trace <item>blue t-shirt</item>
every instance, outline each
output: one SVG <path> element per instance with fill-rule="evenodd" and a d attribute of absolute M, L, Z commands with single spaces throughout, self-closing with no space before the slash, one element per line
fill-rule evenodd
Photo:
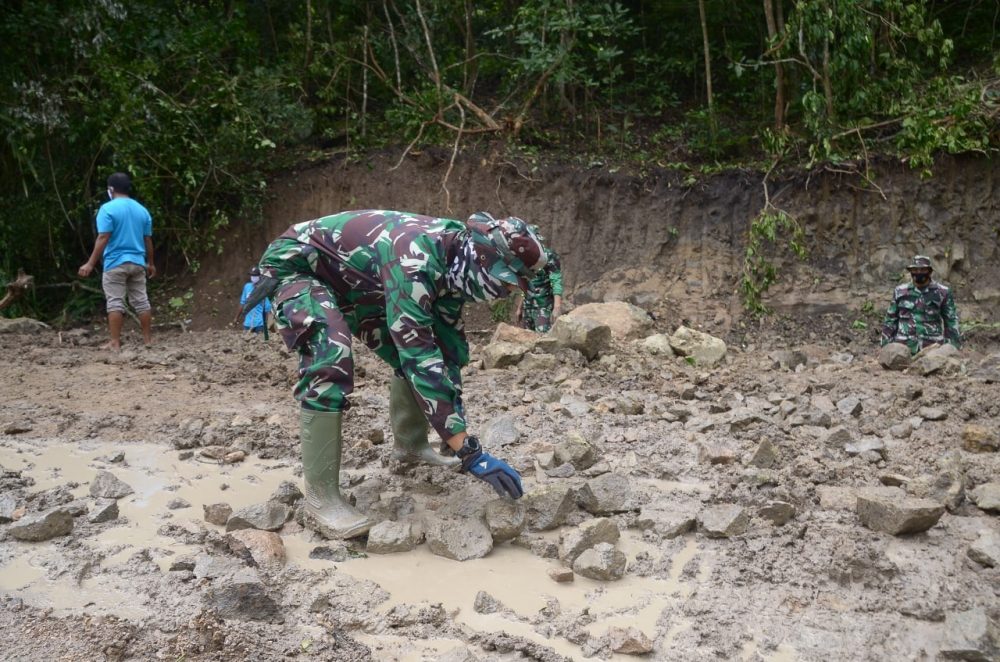
<path fill-rule="evenodd" d="M 268 298 L 264 298 L 262 302 L 249 311 L 244 318 L 244 327 L 248 329 L 253 329 L 262 328 L 264 324 L 263 319 L 264 313 L 270 313 L 271 309 L 271 305 Z M 247 282 L 243 288 L 240 300 L 241 305 L 245 304 L 254 287 L 253 283 Z"/>
<path fill-rule="evenodd" d="M 146 267 L 146 254 L 144 238 L 152 235 L 152 222 L 150 214 L 144 206 L 129 197 L 120 197 L 109 201 L 101 206 L 97 216 L 97 232 L 111 234 L 103 255 L 103 270 L 108 271 L 124 263 L 129 262 Z"/>

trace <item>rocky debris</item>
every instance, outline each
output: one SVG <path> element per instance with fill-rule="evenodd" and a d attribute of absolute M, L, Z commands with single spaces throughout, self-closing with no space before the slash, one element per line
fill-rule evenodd
<path fill-rule="evenodd" d="M 612 335 L 611 328 L 607 325 L 587 318 L 571 316 L 567 314 L 558 318 L 554 324 L 550 332 L 561 347 L 577 350 L 588 360 L 592 360 L 609 348 Z"/>
<path fill-rule="evenodd" d="M 848 396 L 837 401 L 836 406 L 838 411 L 845 416 L 853 417 L 857 417 L 863 412 L 863 406 L 861 400 L 855 396 Z"/>
<path fill-rule="evenodd" d="M 206 554 L 199 554 L 195 559 L 193 571 L 197 579 L 212 579 L 227 576 L 245 569 L 246 565 L 245 561 L 241 558 L 235 558 L 231 556 L 217 556 Z"/>
<path fill-rule="evenodd" d="M 213 504 L 207 504 L 203 505 L 204 519 L 208 522 L 220 526 L 225 526 L 233 512 L 232 507 L 226 503 L 217 503 Z"/>
<path fill-rule="evenodd" d="M 627 560 L 625 554 L 609 543 L 598 543 L 597 545 L 584 551 L 577 557 L 572 566 L 575 573 L 588 578 L 601 581 L 612 581 L 620 579 L 624 576 Z"/>
<path fill-rule="evenodd" d="M 295 483 L 286 480 L 281 482 L 270 496 L 269 501 L 273 501 L 282 503 L 288 506 L 292 506 L 297 502 L 303 498 L 303 494 L 299 488 Z"/>
<path fill-rule="evenodd" d="M 484 520 L 492 536 L 495 545 L 515 538 L 524 530 L 526 518 L 526 509 L 521 500 L 511 502 L 507 499 L 499 498 L 487 503 L 484 510 Z"/>
<path fill-rule="evenodd" d="M 821 441 L 827 448 L 836 449 L 842 449 L 855 440 L 852 434 L 845 426 L 838 426 L 828 430 L 822 436 Z"/>
<path fill-rule="evenodd" d="M 529 531 L 541 531 L 553 529 L 563 524 L 567 516 L 574 510 L 574 498 L 573 491 L 568 487 L 561 485 L 547 485 L 534 490 L 526 494 L 521 500 L 525 509 L 525 521 Z"/>
<path fill-rule="evenodd" d="M 511 325 L 501 322 L 497 326 L 491 338 L 490 343 L 504 342 L 532 347 L 544 336 L 534 331 Z"/>
<path fill-rule="evenodd" d="M 489 614 L 498 612 L 503 610 L 504 606 L 501 602 L 485 591 L 479 590 L 474 598 L 473 609 L 476 613 L 483 614 Z"/>
<path fill-rule="evenodd" d="M 557 566 L 548 569 L 548 576 L 557 583 L 568 583 L 574 581 L 575 575 L 571 568 Z"/>
<path fill-rule="evenodd" d="M 942 408 L 932 407 L 921 407 L 918 411 L 918 415 L 922 418 L 929 421 L 938 421 L 945 420 L 948 416 L 948 412 Z"/>
<path fill-rule="evenodd" d="M 914 429 L 912 425 L 909 421 L 902 421 L 904 422 L 891 426 L 889 429 L 889 434 L 896 439 L 905 439 L 910 437 Z"/>
<path fill-rule="evenodd" d="M 640 348 L 646 353 L 655 356 L 665 356 L 669 357 L 674 356 L 673 348 L 670 345 L 669 336 L 666 334 L 654 334 L 644 339 L 640 344 Z"/>
<path fill-rule="evenodd" d="M 980 485 L 971 491 L 969 495 L 971 500 L 982 510 L 993 512 L 1000 512 L 1000 482 L 991 482 Z"/>
<path fill-rule="evenodd" d="M 32 542 L 38 542 L 61 536 L 68 535 L 73 530 L 73 518 L 70 512 L 65 508 L 60 506 L 40 513 L 26 515 L 9 526 L 8 532 L 11 537 L 17 540 Z"/>
<path fill-rule="evenodd" d="M 758 510 L 758 515 L 763 518 L 769 521 L 776 526 L 782 526 L 796 516 L 796 509 L 794 505 L 784 501 L 772 500 Z"/>
<path fill-rule="evenodd" d="M 759 444 L 749 462 L 749 465 L 757 468 L 766 469 L 773 467 L 778 462 L 778 451 L 773 442 L 769 438 L 764 437 Z"/>
<path fill-rule="evenodd" d="M 32 431 L 33 428 L 31 424 L 24 422 L 14 422 L 6 425 L 3 429 L 3 434 L 8 435 L 17 435 Z"/>
<path fill-rule="evenodd" d="M 545 470 L 545 475 L 552 478 L 561 478 L 563 479 L 573 477 L 577 472 L 571 463 L 565 463 L 558 466 Z"/>
<path fill-rule="evenodd" d="M 369 553 L 382 554 L 410 551 L 418 545 L 421 539 L 420 533 L 411 521 L 398 522 L 387 520 L 376 524 L 369 530 L 366 549 Z"/>
<path fill-rule="evenodd" d="M 968 424 L 963 428 L 962 435 L 962 446 L 965 451 L 976 453 L 983 453 L 1000 451 L 1000 434 L 984 426 L 973 424 Z"/>
<path fill-rule="evenodd" d="M 559 363 L 559 358 L 551 354 L 542 354 L 530 352 L 524 355 L 519 365 L 521 370 L 528 373 L 539 373 L 554 370 Z"/>
<path fill-rule="evenodd" d="M 567 438 L 553 447 L 556 464 L 570 463 L 578 470 L 584 470 L 594 465 L 597 460 L 597 449 L 579 433 L 574 431 L 567 434 Z"/>
<path fill-rule="evenodd" d="M 901 343 L 890 343 L 881 348 L 877 359 L 882 367 L 891 370 L 904 370 L 910 365 L 911 353 L 909 347 Z"/>
<path fill-rule="evenodd" d="M 770 353 L 769 356 L 773 362 L 772 368 L 780 368 L 795 371 L 798 366 L 807 364 L 808 358 L 804 352 L 796 350 L 777 350 Z"/>
<path fill-rule="evenodd" d="M 934 500 L 906 496 L 896 488 L 865 489 L 857 495 L 856 511 L 862 524 L 872 530 L 898 535 L 925 531 L 936 524 L 944 512 L 944 506 Z"/>
<path fill-rule="evenodd" d="M 512 415 L 507 414 L 492 419 L 483 426 L 481 439 L 484 448 L 493 449 L 493 448 L 502 447 L 515 443 L 520 439 L 521 433 L 516 424 L 515 419 Z"/>
<path fill-rule="evenodd" d="M 714 367 L 726 357 L 727 349 L 725 342 L 710 335 L 681 325 L 670 337 L 669 342 L 676 354 L 693 359 L 698 366 L 705 367 Z"/>
<path fill-rule="evenodd" d="M 248 553 L 256 564 L 263 567 L 280 567 L 286 563 L 286 553 L 282 538 L 275 533 L 253 529 L 242 529 L 227 534 L 225 539 L 231 551 L 238 556 L 243 557 Z"/>
<path fill-rule="evenodd" d="M 468 647 L 462 645 L 448 651 L 437 658 L 438 662 L 480 662 L 478 657 L 470 651 Z"/>
<path fill-rule="evenodd" d="M 631 655 L 645 655 L 653 652 L 653 641 L 644 633 L 636 627 L 630 626 L 628 627 L 613 627 L 609 629 L 605 636 L 608 640 L 611 650 L 616 653 Z"/>
<path fill-rule="evenodd" d="M 740 535 L 745 532 L 749 524 L 749 517 L 743 507 L 735 504 L 721 504 L 707 507 L 698 514 L 697 519 L 698 530 L 708 538 L 727 538 Z"/>
<path fill-rule="evenodd" d="M 959 507 L 964 500 L 965 494 L 964 485 L 960 474 L 954 474 L 945 472 L 938 475 L 921 475 L 907 481 L 905 489 L 911 496 L 930 499 L 944 505 L 949 511 L 953 511 Z"/>
<path fill-rule="evenodd" d="M 565 532 L 560 536 L 559 551 L 559 559 L 570 565 L 586 550 L 600 543 L 614 544 L 619 540 L 620 536 L 619 528 L 613 520 L 606 518 L 601 518 L 587 521 L 575 528 Z"/>
<path fill-rule="evenodd" d="M 286 522 L 291 511 L 285 504 L 273 501 L 269 501 L 264 503 L 248 506 L 234 512 L 226 521 L 226 532 L 244 529 L 257 529 L 267 531 L 276 531 Z"/>
<path fill-rule="evenodd" d="M 989 529 L 983 529 L 978 532 L 978 538 L 970 546 L 967 553 L 970 559 L 986 567 L 997 567 L 1000 563 L 1000 534 L 993 530 Z"/>
<path fill-rule="evenodd" d="M 314 547 L 309 553 L 309 559 L 323 560 L 335 562 L 344 562 L 351 556 L 350 551 L 345 543 L 337 541 L 331 541 L 331 545 L 326 545 Z"/>
<path fill-rule="evenodd" d="M 914 358 L 911 366 L 911 370 L 919 372 L 922 376 L 927 376 L 940 371 L 944 368 L 949 365 L 953 357 L 958 354 L 957 348 L 950 344 L 944 344 L 927 348 L 918 353 Z"/>
<path fill-rule="evenodd" d="M 94 504 L 93 508 L 88 517 L 89 523 L 102 523 L 115 520 L 119 517 L 119 509 L 116 499 L 97 499 Z"/>
<path fill-rule="evenodd" d="M 977 367 L 971 371 L 969 376 L 977 380 L 983 381 L 987 383 L 1000 383 L 1000 352 L 988 355 Z"/>
<path fill-rule="evenodd" d="M 618 473 L 610 472 L 587 481 L 579 490 L 577 494 L 577 503 L 590 513 L 600 515 L 627 511 L 633 508 L 633 502 L 631 482 L 628 476 Z"/>
<path fill-rule="evenodd" d="M 431 518 L 427 524 L 426 539 L 429 549 L 434 554 L 458 561 L 462 561 L 485 557 L 493 548 L 493 539 L 487 526 L 477 518 Z"/>
<path fill-rule="evenodd" d="M 14 520 L 14 515 L 17 509 L 17 501 L 13 494 L 5 493 L 0 495 L 0 523 L 8 523 Z"/>
<path fill-rule="evenodd" d="M 653 327 L 653 321 L 643 309 L 628 303 L 620 301 L 584 304 L 575 308 L 566 315 L 570 317 L 585 318 L 609 327 L 612 337 L 618 340 L 627 340 L 642 337 Z"/>
<path fill-rule="evenodd" d="M 1000 629 L 989 617 L 984 608 L 975 608 L 967 611 L 945 613 L 945 619 L 943 639 L 940 649 L 941 658 L 984 662 L 990 662 L 1000 659 Z"/>
<path fill-rule="evenodd" d="M 516 366 L 522 359 L 528 350 L 525 346 L 508 342 L 501 341 L 489 344 L 482 349 L 483 365 L 485 369 L 501 369 Z"/>
<path fill-rule="evenodd" d="M 89 493 L 93 498 L 107 498 L 118 499 L 134 493 L 134 489 L 130 486 L 122 481 L 109 471 L 100 470 L 90 484 Z"/>
<path fill-rule="evenodd" d="M 26 317 L 8 318 L 4 318 L 0 317 L 0 334 L 35 334 L 41 331 L 50 330 L 50 326 L 38 320 Z"/>
<path fill-rule="evenodd" d="M 188 501 L 184 499 L 179 497 L 175 497 L 166 503 L 166 508 L 170 510 L 174 510 L 183 509 L 191 507 L 191 505 Z"/>
<path fill-rule="evenodd" d="M 698 504 L 693 502 L 669 502 L 659 501 L 642 507 L 640 513 L 635 522 L 635 526 L 642 530 L 652 530 L 667 539 L 671 539 L 690 532 L 696 528 Z"/>
<path fill-rule="evenodd" d="M 248 570 L 237 573 L 230 577 L 221 578 L 204 593 L 203 600 L 205 606 L 213 610 L 220 618 L 247 621 L 280 622 L 282 619 L 278 603 L 269 596 L 265 587 L 255 572 Z"/>
<path fill-rule="evenodd" d="M 193 571 L 196 566 L 196 563 L 194 558 L 190 556 L 184 556 L 174 559 L 168 567 L 168 572 L 192 572 L 193 576 Z"/>
<path fill-rule="evenodd" d="M 877 437 L 865 437 L 858 441 L 845 444 L 844 451 L 850 456 L 860 455 L 866 453 L 877 453 L 880 457 L 884 457 L 886 452 L 885 444 L 883 440 Z"/>

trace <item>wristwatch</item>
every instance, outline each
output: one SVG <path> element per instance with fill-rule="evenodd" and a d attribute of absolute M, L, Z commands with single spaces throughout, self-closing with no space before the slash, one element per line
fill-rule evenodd
<path fill-rule="evenodd" d="M 467 457 L 477 454 L 482 450 L 481 445 L 477 437 L 473 435 L 467 435 L 464 440 L 463 445 L 456 453 L 457 457 L 464 460 Z"/>

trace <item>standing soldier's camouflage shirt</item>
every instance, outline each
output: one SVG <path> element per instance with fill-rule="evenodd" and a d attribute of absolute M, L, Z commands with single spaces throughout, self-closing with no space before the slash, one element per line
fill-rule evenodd
<path fill-rule="evenodd" d="M 948 287 L 933 281 L 923 288 L 918 288 L 912 283 L 899 285 L 895 288 L 892 301 L 886 313 L 881 340 L 882 346 L 894 342 L 906 344 L 914 354 L 922 348 L 932 344 L 947 342 L 957 347 L 961 346 L 958 315 L 953 296 Z"/>
<path fill-rule="evenodd" d="M 546 332 L 550 330 L 555 296 L 563 296 L 563 285 L 560 261 L 557 253 L 551 249 L 546 248 L 547 263 L 545 268 L 540 271 L 528 284 L 528 288 L 524 295 L 523 317 L 525 328 L 541 332 Z"/>
<path fill-rule="evenodd" d="M 299 380 L 294 393 L 304 408 L 326 411 L 342 411 L 348 408 L 347 395 L 353 391 L 352 335 L 358 337 L 409 382 L 432 427 L 445 439 L 465 430 L 460 368 L 469 362 L 469 349 L 462 325 L 462 308 L 465 300 L 484 300 L 504 290 L 503 284 L 490 278 L 472 260 L 462 261 L 461 254 L 475 255 L 463 222 L 400 212 L 367 210 L 342 213 L 294 225 L 267 248 L 259 263 L 262 274 L 279 280 L 274 302 L 275 320 L 287 346 L 300 352 Z"/>

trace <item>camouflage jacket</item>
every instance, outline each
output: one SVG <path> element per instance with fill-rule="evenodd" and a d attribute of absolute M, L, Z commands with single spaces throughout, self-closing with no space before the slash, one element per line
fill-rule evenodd
<path fill-rule="evenodd" d="M 540 304 L 547 301 L 555 296 L 561 296 L 563 292 L 563 286 L 560 260 L 558 254 L 550 248 L 546 248 L 547 263 L 545 267 L 537 273 L 535 277 L 529 281 L 525 297 L 528 302 Z"/>
<path fill-rule="evenodd" d="M 469 349 L 462 323 L 463 295 L 446 287 L 445 275 L 466 234 L 463 222 L 400 212 L 367 210 L 341 213 L 294 225 L 269 247 L 259 263 L 263 274 L 297 286 L 280 290 L 280 298 L 287 301 L 310 287 L 310 277 L 322 282 L 334 293 L 337 305 L 353 333 L 410 382 L 429 423 L 445 439 L 466 429 L 461 397 L 461 378 L 459 368 L 469 362 Z M 297 329 L 302 335 L 309 331 L 308 319 Z"/>
<path fill-rule="evenodd" d="M 922 289 L 910 283 L 897 286 L 885 317 L 881 340 L 882 345 L 894 342 L 907 344 L 913 352 L 917 352 L 924 346 L 934 343 L 947 342 L 957 347 L 960 346 L 959 321 L 953 295 L 948 287 L 936 282 L 932 282 Z"/>

